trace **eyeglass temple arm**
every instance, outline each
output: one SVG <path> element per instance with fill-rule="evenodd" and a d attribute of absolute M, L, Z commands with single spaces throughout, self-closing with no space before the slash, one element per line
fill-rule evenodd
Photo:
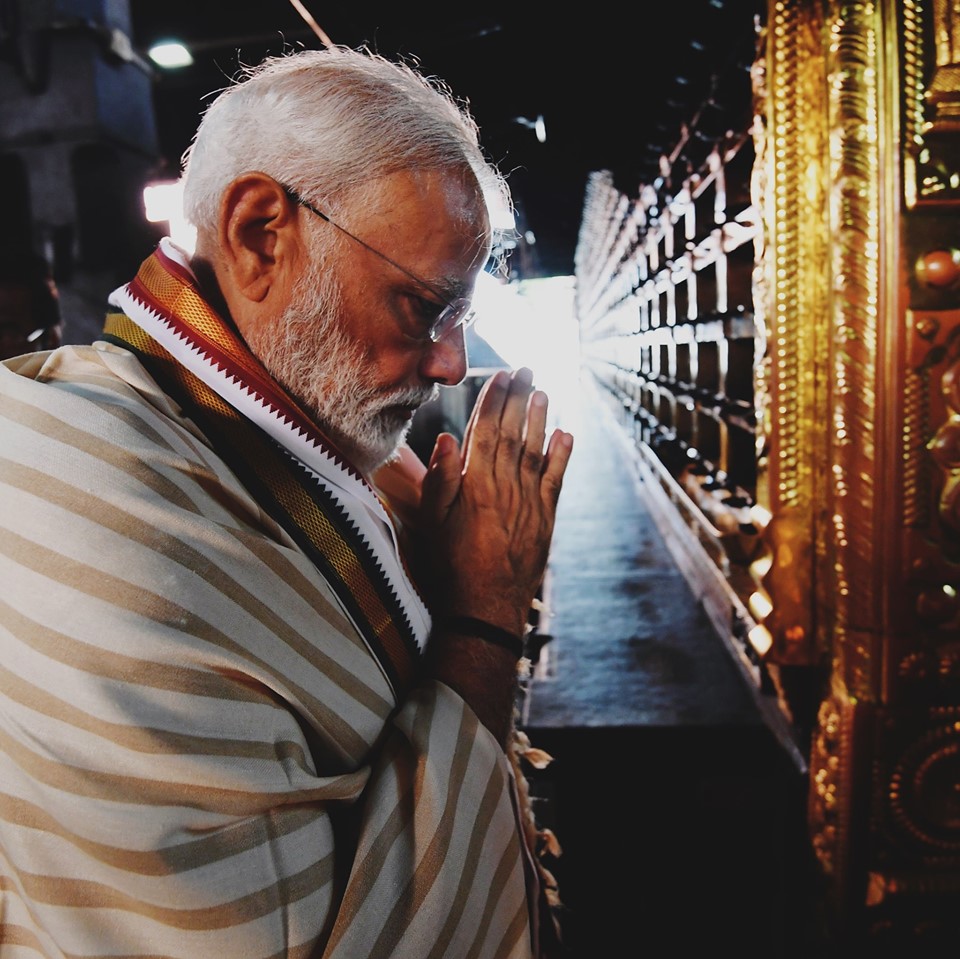
<path fill-rule="evenodd" d="M 331 219 L 328 215 L 301 196 L 297 191 L 287 185 L 281 184 L 283 190 L 291 200 L 310 211 L 378 257 L 384 260 L 409 278 L 431 292 L 449 307 L 449 300 L 435 288 L 359 237 L 344 228 Z"/>

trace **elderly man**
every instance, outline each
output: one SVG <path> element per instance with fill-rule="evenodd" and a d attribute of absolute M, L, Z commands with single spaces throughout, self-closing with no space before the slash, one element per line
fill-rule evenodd
<path fill-rule="evenodd" d="M 439 388 L 463 379 L 470 295 L 492 247 L 485 193 L 505 188 L 479 149 L 475 124 L 442 87 L 368 52 L 334 48 L 270 59 L 221 94 L 207 111 L 185 160 L 185 208 L 198 233 L 192 256 L 165 240 L 129 283 L 115 291 L 101 342 L 18 357 L 0 367 L 0 903 L 2 952 L 45 956 L 286 957 L 525 957 L 547 954 L 552 928 L 522 772 L 513 715 L 522 638 L 544 570 L 572 437 L 558 430 L 546 437 L 546 401 L 526 370 L 497 372 L 484 387 L 462 442 L 442 434 L 425 466 L 402 443 L 414 412 Z"/>

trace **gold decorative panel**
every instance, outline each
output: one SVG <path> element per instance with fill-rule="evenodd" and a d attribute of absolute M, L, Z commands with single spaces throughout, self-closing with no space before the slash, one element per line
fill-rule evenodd
<path fill-rule="evenodd" d="M 770 695 L 777 705 L 771 723 L 795 748 L 809 777 L 809 834 L 840 924 L 889 943 L 960 942 L 955 904 L 960 896 L 960 8 L 956 0 L 848 2 L 770 1 L 752 67 L 737 89 L 744 110 L 694 163 L 686 143 L 696 132 L 695 118 L 680 118 L 677 148 L 662 159 L 660 179 L 627 194 L 600 172 L 589 182 L 577 262 L 577 303 L 587 364 L 636 448 L 638 469 L 681 567 L 763 702 Z"/>

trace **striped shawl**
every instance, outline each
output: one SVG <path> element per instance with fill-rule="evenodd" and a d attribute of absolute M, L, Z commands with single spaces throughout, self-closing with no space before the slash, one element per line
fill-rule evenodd
<path fill-rule="evenodd" d="M 125 288 L 111 341 L 20 357 L 0 365 L 0 953 L 5 957 L 175 957 L 179 959 L 528 957 L 533 952 L 532 885 L 511 763 L 466 705 L 445 685 L 416 677 L 430 621 L 407 577 L 377 497 L 331 454 L 323 463 L 285 437 L 218 393 L 207 420 L 177 378 L 209 394 L 213 375 L 168 349 L 148 300 L 157 278 Z M 332 525 L 346 552 L 326 567 L 317 535 L 289 519 Z M 194 290 L 170 249 L 145 263 Z"/>

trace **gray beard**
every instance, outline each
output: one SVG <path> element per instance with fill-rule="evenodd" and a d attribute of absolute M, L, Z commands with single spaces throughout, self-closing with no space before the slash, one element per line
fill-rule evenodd
<path fill-rule="evenodd" d="M 371 372 L 360 344 L 347 336 L 340 322 L 342 307 L 340 290 L 332 269 L 319 270 L 315 265 L 297 280 L 290 303 L 276 325 L 251 337 L 247 344 L 272 376 L 314 416 L 319 426 L 365 477 L 395 456 L 411 425 L 404 410 L 421 405 L 437 396 L 439 387 L 412 386 L 388 391 L 369 382 Z"/>

